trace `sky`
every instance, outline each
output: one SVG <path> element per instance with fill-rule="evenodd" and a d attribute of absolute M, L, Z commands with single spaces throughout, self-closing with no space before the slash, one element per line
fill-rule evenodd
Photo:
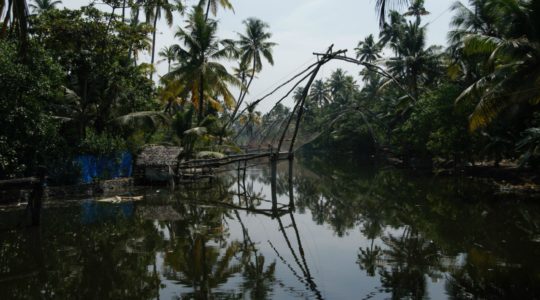
<path fill-rule="evenodd" d="M 259 98 L 316 60 L 312 52 L 323 52 L 333 43 L 335 50 L 348 49 L 348 56 L 355 56 L 354 49 L 360 41 L 370 34 L 378 35 L 378 23 L 374 0 L 230 0 L 234 7 L 234 12 L 219 10 L 217 18 L 219 22 L 219 37 L 236 39 L 238 32 L 244 31 L 242 21 L 250 17 L 258 18 L 268 23 L 273 36 L 272 41 L 278 44 L 274 49 L 274 66 L 265 63 L 262 71 L 252 85 L 247 101 L 253 101 Z M 425 5 L 430 14 L 424 17 L 424 24 L 428 23 L 427 32 L 429 44 L 446 45 L 446 35 L 452 14 L 450 7 L 455 0 L 427 0 Z M 184 17 L 175 16 L 174 25 L 170 29 L 163 20 L 159 22 L 156 49 L 180 42 L 174 38 L 175 28 L 185 22 Z M 323 67 L 318 78 L 326 78 L 338 67 L 357 77 L 360 70 L 358 66 L 341 62 L 331 62 Z M 89 0 L 63 0 L 63 5 L 68 8 L 77 8 L 90 2 Z M 157 65 L 158 74 L 163 75 L 167 69 L 166 61 Z M 258 108 L 264 112 L 273 106 L 271 98 Z M 149 55 L 142 55 L 140 59 L 149 61 Z M 108 6 L 99 6 L 99 8 L 110 10 Z"/>

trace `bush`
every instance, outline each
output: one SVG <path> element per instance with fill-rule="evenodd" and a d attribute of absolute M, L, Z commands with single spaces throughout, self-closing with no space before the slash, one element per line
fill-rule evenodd
<path fill-rule="evenodd" d="M 24 62 L 18 55 L 16 44 L 10 41 L 0 41 L 0 178 L 30 175 L 37 165 L 45 164 L 49 160 L 54 158 L 58 149 L 58 122 L 47 113 L 49 109 L 58 99 L 62 92 L 62 69 L 45 53 L 44 49 L 32 44 Z"/>

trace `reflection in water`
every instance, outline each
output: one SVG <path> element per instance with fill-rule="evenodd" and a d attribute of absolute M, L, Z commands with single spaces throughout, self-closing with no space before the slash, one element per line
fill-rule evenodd
<path fill-rule="evenodd" d="M 420 177 L 398 170 L 348 164 L 344 166 L 329 165 L 315 159 L 307 159 L 298 164 L 261 165 L 245 169 L 242 165 L 209 182 L 178 187 L 176 191 L 145 189 L 145 201 L 123 204 L 104 204 L 90 200 L 74 202 L 50 202 L 44 214 L 43 226 L 38 230 L 13 229 L 20 212 L 16 210 L 0 212 L 0 299 L 265 299 L 304 298 L 327 299 L 377 298 L 408 299 L 532 299 L 540 297 L 540 207 L 530 201 L 495 194 L 486 184 L 466 179 Z"/>

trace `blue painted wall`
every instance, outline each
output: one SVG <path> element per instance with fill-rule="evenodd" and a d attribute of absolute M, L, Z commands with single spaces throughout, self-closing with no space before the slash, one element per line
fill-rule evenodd
<path fill-rule="evenodd" d="M 132 176 L 132 161 L 133 159 L 132 154 L 126 151 L 118 155 L 106 155 L 102 156 L 90 155 L 80 155 L 75 160 L 79 165 L 81 169 L 81 176 L 80 181 L 83 183 L 90 183 L 95 179 L 114 179 L 128 177 Z"/>

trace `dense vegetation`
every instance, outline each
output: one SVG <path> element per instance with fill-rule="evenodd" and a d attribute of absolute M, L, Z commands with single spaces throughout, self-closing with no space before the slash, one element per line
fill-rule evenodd
<path fill-rule="evenodd" d="M 0 178 L 19 176 L 32 173 L 38 165 L 45 164 L 60 176 L 77 172 L 70 159 L 82 153 L 101 155 L 127 150 L 135 152 L 145 143 L 163 143 L 184 146 L 186 158 L 203 153 L 238 151 L 238 145 L 259 142 L 256 138 L 276 136 L 290 112 L 289 107 L 278 105 L 265 115 L 259 112 L 248 91 L 264 66 L 273 64 L 272 50 L 275 46 L 268 24 L 253 17 L 242 22 L 244 28 L 235 40 L 220 38 L 217 34 L 219 23 L 214 18 L 220 9 L 233 9 L 229 0 L 176 1 L 168 0 L 105 0 L 108 12 L 91 4 L 77 10 L 59 9 L 60 1 L 33 1 L 28 12 L 26 0 L 0 1 Z M 406 11 L 389 11 L 390 1 L 376 1 L 382 14 L 379 38 L 371 35 L 359 42 L 356 49 L 357 59 L 368 65 L 360 72 L 361 82 L 338 68 L 329 78 L 316 80 L 309 90 L 301 132 L 306 137 L 318 133 L 310 149 L 348 151 L 357 157 L 379 153 L 399 157 L 404 164 L 450 167 L 489 161 L 498 164 L 505 159 L 520 163 L 524 167 L 536 167 L 539 158 L 540 118 L 536 110 L 539 97 L 540 58 L 538 17 L 540 13 L 540 3 L 528 0 L 472 0 L 466 4 L 456 2 L 452 7 L 454 15 L 447 48 L 427 45 L 424 0 L 414 0 Z M 157 27 L 159 18 L 165 18 L 169 25 L 184 24 L 176 27 L 177 44 L 156 50 Z M 154 72 L 159 58 L 168 63 L 168 72 L 155 83 Z M 144 50 L 150 53 L 151 63 L 140 63 L 139 56 Z M 297 101 L 302 97 L 303 87 L 292 95 Z M 226 63 L 237 63 L 235 70 L 229 70 Z"/>
<path fill-rule="evenodd" d="M 372 154 L 381 151 L 400 157 L 405 164 L 420 165 L 461 166 L 473 163 L 490 161 L 497 165 L 504 159 L 520 162 L 522 166 L 536 167 L 538 158 L 538 126 L 539 116 L 537 112 L 539 67 L 538 24 L 535 20 L 540 12 L 538 1 L 494 0 L 472 1 L 467 5 L 457 1 L 452 7 L 454 15 L 448 35 L 449 47 L 426 45 L 426 29 L 422 17 L 428 14 L 421 0 L 416 0 L 406 12 L 391 11 L 380 32 L 378 42 L 372 34 L 359 42 L 356 52 L 357 59 L 369 65 L 360 74 L 362 82 L 357 82 L 353 76 L 338 69 L 328 78 L 316 81 L 311 87 L 306 109 L 304 134 L 308 134 L 332 124 L 332 128 L 323 133 L 311 148 L 340 151 L 348 150 L 358 155 Z M 302 86 L 295 95 L 301 95 Z"/>

